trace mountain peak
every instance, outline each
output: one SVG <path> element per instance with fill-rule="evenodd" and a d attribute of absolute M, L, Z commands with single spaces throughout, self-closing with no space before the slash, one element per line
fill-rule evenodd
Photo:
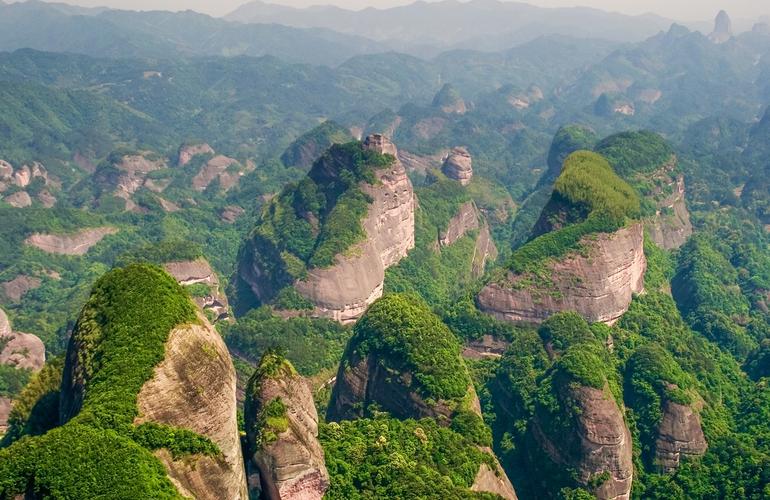
<path fill-rule="evenodd" d="M 709 39 L 713 42 L 719 44 L 726 42 L 733 36 L 732 27 L 732 22 L 727 12 L 723 10 L 721 10 L 716 17 L 714 31 L 709 35 Z"/>

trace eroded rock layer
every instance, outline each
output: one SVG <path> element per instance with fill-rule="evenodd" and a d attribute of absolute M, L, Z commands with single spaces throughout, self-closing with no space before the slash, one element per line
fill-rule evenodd
<path fill-rule="evenodd" d="M 382 295 L 385 270 L 405 257 L 414 246 L 414 219 L 415 199 L 412 185 L 401 162 L 397 160 L 391 166 L 375 171 L 377 181 L 372 185 L 363 182 L 360 187 L 372 200 L 362 226 L 366 234 L 366 239 L 344 254 L 337 256 L 334 266 L 327 268 L 309 270 L 307 279 L 299 281 L 294 285 L 299 293 L 316 305 L 316 314 L 345 323 L 353 322 L 364 313 L 367 307 Z M 367 138 L 363 146 L 382 154 L 397 155 L 396 147 L 385 136 L 375 135 Z"/>
<path fill-rule="evenodd" d="M 509 273 L 505 281 L 489 283 L 479 294 L 477 301 L 481 310 L 505 321 L 529 323 L 539 323 L 560 311 L 577 311 L 590 322 L 602 322 L 613 325 L 626 311 L 634 295 L 644 291 L 644 275 L 647 265 L 643 247 L 643 224 L 635 223 L 612 234 L 601 234 L 583 239 L 584 252 L 573 253 L 562 259 L 544 263 L 548 270 L 540 278 L 529 274 L 519 274 Z"/>
<path fill-rule="evenodd" d="M 191 430 L 208 438 L 218 446 L 221 452 L 218 456 L 199 456 L 192 460 L 175 460 L 165 449 L 155 453 L 164 465 L 173 483 L 184 496 L 203 499 L 248 499 L 239 437 L 236 410 L 236 375 L 229 353 L 220 335 L 203 317 L 199 316 L 200 324 L 180 326 L 171 332 L 167 342 L 165 358 L 155 369 L 153 378 L 142 387 L 137 400 L 140 415 L 134 423 L 154 422 Z"/>
<path fill-rule="evenodd" d="M 572 416 L 571 428 L 569 432 L 552 435 L 546 430 L 548 426 L 536 415 L 533 428 L 535 438 L 549 457 L 556 463 L 574 469 L 577 475 L 577 481 L 584 485 L 599 483 L 591 491 L 599 500 L 626 500 L 630 498 L 633 475 L 632 448 L 631 435 L 624 421 L 623 416 L 607 386 L 603 390 L 587 387 L 567 387 L 561 388 L 560 398 L 569 402 L 576 410 Z"/>
<path fill-rule="evenodd" d="M 706 451 L 708 446 L 702 429 L 700 415 L 690 406 L 677 403 L 668 400 L 663 406 L 663 416 L 659 427 L 655 450 L 655 458 L 662 472 L 669 473 L 676 471 L 683 456 L 702 456 Z"/>
<path fill-rule="evenodd" d="M 62 235 L 52 234 L 34 234 L 28 237 L 24 242 L 27 244 L 49 253 L 64 255 L 84 255 L 95 245 L 101 241 L 104 237 L 118 232 L 117 228 L 107 227 L 101 227 L 97 228 L 84 229 L 75 233 Z"/>
<path fill-rule="evenodd" d="M 290 364 L 284 360 L 274 373 L 264 374 L 258 372 L 250 382 L 244 416 L 246 423 L 250 458 L 258 469 L 263 497 L 272 500 L 321 500 L 329 486 L 329 477 L 326 469 L 323 450 L 318 440 L 318 416 L 309 382 L 294 371 Z M 274 429 L 262 416 L 270 405 L 283 407 L 282 427 Z"/>
<path fill-rule="evenodd" d="M 442 169 L 445 175 L 450 178 L 459 182 L 464 186 L 469 184 L 473 176 L 472 157 L 466 148 L 462 147 L 458 147 L 451 150 L 444 163 Z"/>

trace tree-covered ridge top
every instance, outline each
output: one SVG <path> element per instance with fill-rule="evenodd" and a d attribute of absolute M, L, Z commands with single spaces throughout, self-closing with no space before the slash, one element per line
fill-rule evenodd
<path fill-rule="evenodd" d="M 210 440 L 190 431 L 152 423 L 135 426 L 134 421 L 138 415 L 137 398 L 144 384 L 153 377 L 154 369 L 165 358 L 165 345 L 172 330 L 178 326 L 197 322 L 196 310 L 183 288 L 159 267 L 145 264 L 134 264 L 125 268 L 113 270 L 98 280 L 79 318 L 73 334 L 73 346 L 77 346 L 78 370 L 73 371 L 74 381 L 85 385 L 82 409 L 70 421 L 40 437 L 25 438 L 0 452 L 0 498 L 22 494 L 31 486 L 35 492 L 59 498 L 91 498 L 108 495 L 138 498 L 180 498 L 160 462 L 151 451 L 166 447 L 174 457 L 198 453 L 214 455 L 220 452 Z"/>
<path fill-rule="evenodd" d="M 652 173 L 671 160 L 675 153 L 673 149 L 663 137 L 654 132 L 643 130 L 624 132 L 612 135 L 604 139 L 597 144 L 595 151 L 605 157 L 620 176 L 627 179 L 635 175 Z"/>
<path fill-rule="evenodd" d="M 597 153 L 586 151 L 576 151 L 566 159 L 561 173 L 555 182 L 552 200 L 575 211 L 585 215 L 584 220 L 545 234 L 534 239 L 515 251 L 509 261 L 508 268 L 517 273 L 542 271 L 541 264 L 548 260 L 558 258 L 578 249 L 583 238 L 591 234 L 613 232 L 622 227 L 627 220 L 639 217 L 641 209 L 639 196 L 634 189 L 616 174 L 606 159 Z"/>
<path fill-rule="evenodd" d="M 390 155 L 385 155 L 365 149 L 361 142 L 332 145 L 315 163 L 307 177 L 297 183 L 290 184 L 263 209 L 260 221 L 254 231 L 254 237 L 259 247 L 268 244 L 280 255 L 281 262 L 270 264 L 279 266 L 294 279 L 303 279 L 308 268 L 320 268 L 332 266 L 336 257 L 366 237 L 362 224 L 372 200 L 361 188 L 360 183 L 375 184 L 377 180 L 375 171 L 390 166 L 395 159 Z"/>
<path fill-rule="evenodd" d="M 411 294 L 389 294 L 375 302 L 354 327 L 354 335 L 349 347 L 363 356 L 371 353 L 377 355 L 394 368 L 412 373 L 424 396 L 438 400 L 458 400 L 466 395 L 472 383 L 460 356 L 461 346 L 449 329 L 419 296 Z"/>

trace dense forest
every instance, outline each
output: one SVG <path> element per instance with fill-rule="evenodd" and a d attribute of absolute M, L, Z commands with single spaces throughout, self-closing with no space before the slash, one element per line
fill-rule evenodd
<path fill-rule="evenodd" d="M 770 27 L 761 23 L 745 33 L 732 32 L 722 13 L 709 36 L 652 16 L 620 34 L 632 17 L 579 11 L 564 24 L 561 9 L 522 11 L 521 26 L 510 32 L 474 10 L 483 2 L 404 7 L 431 31 L 425 12 L 442 12 L 457 25 L 452 9 L 468 8 L 492 29 L 485 37 L 409 38 L 398 25 L 366 38 L 356 29 L 342 30 L 323 8 L 310 20 L 301 9 L 262 11 L 246 7 L 222 20 L 200 14 L 83 9 L 39 2 L 0 6 L 0 132 L 0 498 L 355 498 L 758 499 L 770 497 L 770 86 Z M 591 39 L 576 23 L 580 18 L 607 28 Z M 367 26 L 377 16 L 340 11 Z"/>

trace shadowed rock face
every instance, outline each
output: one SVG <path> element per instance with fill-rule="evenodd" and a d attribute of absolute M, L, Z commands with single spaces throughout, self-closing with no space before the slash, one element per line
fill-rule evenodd
<path fill-rule="evenodd" d="M 337 256 L 335 265 L 329 268 L 308 270 L 308 279 L 296 282 L 295 287 L 299 293 L 316 305 L 316 314 L 345 323 L 353 322 L 363 314 L 369 305 L 382 295 L 385 270 L 405 257 L 414 246 L 414 213 L 415 203 L 412 185 L 401 162 L 396 160 L 391 166 L 375 171 L 377 181 L 373 186 L 362 182 L 361 189 L 372 198 L 367 217 L 361 222 L 367 238 L 345 254 Z M 396 147 L 385 136 L 373 135 L 366 139 L 364 147 L 382 154 L 397 155 Z"/>
<path fill-rule="evenodd" d="M 719 44 L 724 43 L 731 39 L 733 35 L 732 28 L 732 23 L 730 18 L 726 11 L 722 10 L 718 14 L 715 20 L 715 24 L 714 31 L 709 35 L 709 39 L 713 42 Z"/>
<path fill-rule="evenodd" d="M 258 469 L 263 495 L 270 500 L 300 499 L 305 500 L 320 500 L 328 489 L 329 479 L 325 464 L 323 450 L 318 440 L 318 418 L 309 382 L 299 375 L 287 364 L 277 375 L 259 378 L 259 372 L 250 382 L 244 416 L 246 423 L 250 458 Z M 266 440 L 259 435 L 259 416 L 264 407 L 278 398 L 286 407 L 286 430 L 277 434 L 274 440 Z"/>
<path fill-rule="evenodd" d="M 659 428 L 659 433 L 656 443 L 656 460 L 662 472 L 669 473 L 677 471 L 682 456 L 701 456 L 706 452 L 708 445 L 703 432 L 699 413 L 689 406 L 669 401 L 664 403 L 663 416 Z"/>
<path fill-rule="evenodd" d="M 591 492 L 600 500 L 629 500 L 633 476 L 632 449 L 631 435 L 624 421 L 623 416 L 607 386 L 603 390 L 587 387 L 562 387 L 560 397 L 578 408 L 573 417 L 571 431 L 560 435 L 549 435 L 536 412 L 533 428 L 535 438 L 549 457 L 558 464 L 575 469 L 578 481 L 584 485 L 588 485 L 591 479 L 603 473 L 609 473 L 609 478 Z"/>
<path fill-rule="evenodd" d="M 496 457 L 495 458 L 495 469 L 493 469 L 485 463 L 482 463 L 471 487 L 471 491 L 484 492 L 495 494 L 507 500 L 518 500 L 513 486 Z M 483 448 L 484 451 L 494 456 L 494 452 L 488 448 Z"/>
<path fill-rule="evenodd" d="M 539 283 L 527 274 L 517 275 L 510 273 L 504 283 L 490 283 L 479 294 L 477 301 L 481 310 L 505 321 L 528 323 L 539 323 L 558 312 L 571 310 L 579 313 L 590 322 L 614 323 L 626 312 L 634 295 L 643 292 L 646 261 L 643 249 L 643 224 L 636 223 L 611 234 L 601 234 L 584 240 L 583 245 L 586 249 L 583 254 L 573 253 L 562 259 L 547 264 L 551 283 Z"/>
<path fill-rule="evenodd" d="M 166 344 L 166 358 L 155 368 L 154 377 L 144 385 L 138 396 L 139 416 L 134 423 L 154 422 L 191 430 L 210 439 L 221 449 L 221 455 L 214 457 L 196 457 L 195 461 L 173 459 L 166 450 L 155 452 L 168 471 L 169 476 L 182 495 L 202 499 L 248 499 L 241 451 L 236 412 L 236 375 L 229 353 L 220 335 L 203 317 L 199 316 L 201 324 L 180 326 L 172 331 Z"/>
<path fill-rule="evenodd" d="M 117 233 L 118 229 L 110 227 L 99 227 L 101 228 L 84 229 L 75 233 L 66 235 L 46 234 L 34 234 L 28 237 L 25 241 L 26 244 L 36 247 L 46 252 L 63 255 L 83 255 L 106 236 Z"/>
<path fill-rule="evenodd" d="M 653 176 L 662 180 L 671 191 L 670 195 L 663 197 L 657 201 L 657 213 L 652 219 L 645 222 L 645 227 L 648 231 L 652 240 L 661 248 L 669 250 L 677 249 L 683 245 L 694 232 L 685 200 L 685 181 L 682 175 L 672 178 L 670 171 L 674 168 L 675 162 L 664 166 Z"/>
<path fill-rule="evenodd" d="M 461 183 L 464 187 L 469 184 L 473 176 L 472 157 L 466 148 L 462 147 L 453 148 L 445 161 L 442 170 L 446 176 Z"/>

